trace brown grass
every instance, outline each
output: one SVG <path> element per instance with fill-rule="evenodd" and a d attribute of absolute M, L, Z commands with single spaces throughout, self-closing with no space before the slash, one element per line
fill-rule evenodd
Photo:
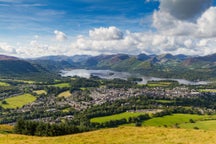
<path fill-rule="evenodd" d="M 79 134 L 65 136 L 57 137 L 35 137 L 9 134 L 9 135 L 0 135 L 0 144 L 215 144 L 216 138 L 215 132 L 211 131 L 205 132 L 207 131 L 197 130 L 176 129 L 166 128 L 144 127 L 119 127 L 121 128 L 106 129 L 90 132 Z"/>

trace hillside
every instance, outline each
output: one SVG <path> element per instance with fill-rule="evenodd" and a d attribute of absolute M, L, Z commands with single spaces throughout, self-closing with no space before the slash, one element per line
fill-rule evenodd
<path fill-rule="evenodd" d="M 216 54 L 199 57 L 196 56 L 178 55 L 165 54 L 161 55 L 151 55 L 141 54 L 137 55 L 117 54 L 112 54 L 114 55 L 109 55 L 87 56 L 84 55 L 67 57 L 68 56 L 57 56 L 43 57 L 32 61 L 33 63 L 41 65 L 47 69 L 54 71 L 58 71 L 64 69 L 76 68 L 95 69 L 108 69 L 118 71 L 122 71 L 139 74 L 147 76 L 150 76 L 166 78 L 181 78 L 195 81 L 204 80 L 216 79 Z"/>
<path fill-rule="evenodd" d="M 67 69 L 78 69 L 82 68 L 89 69 L 108 69 L 116 71 L 121 71 L 150 76 L 166 78 L 179 78 L 191 80 L 195 81 L 204 80 L 216 80 L 216 54 L 209 55 L 200 57 L 181 55 L 173 55 L 169 54 L 157 55 L 151 55 L 141 54 L 137 55 L 117 54 L 111 55 L 104 55 L 92 56 L 86 55 L 64 56 L 51 56 L 43 57 L 35 59 L 27 59 L 25 60 L 13 57 L 8 56 L 0 55 L 0 76 L 15 76 L 19 77 L 25 75 L 40 74 L 45 72 L 48 73 L 59 73 L 60 70 Z"/>
<path fill-rule="evenodd" d="M 59 137 L 38 137 L 26 136 L 10 134 L 0 134 L 0 143 L 15 144 L 27 143 L 30 144 L 44 144 L 48 143 L 57 144 L 114 144 L 181 144 L 189 144 L 187 143 L 194 144 L 213 144 L 216 140 L 215 131 L 190 130 L 182 129 L 165 128 L 145 127 L 118 127 L 120 128 L 106 129 L 84 133 L 72 135 L 63 136 Z"/>
<path fill-rule="evenodd" d="M 32 79 L 36 79 L 36 80 L 43 76 L 49 74 L 51 77 L 53 74 L 45 68 L 38 64 L 34 64 L 30 62 L 27 60 L 22 59 L 14 57 L 4 55 L 0 55 L 0 77 L 3 78 L 19 78 Z"/>

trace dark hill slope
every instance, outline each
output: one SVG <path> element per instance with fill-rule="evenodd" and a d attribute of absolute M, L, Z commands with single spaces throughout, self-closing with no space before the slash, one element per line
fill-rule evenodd
<path fill-rule="evenodd" d="M 54 74 L 41 66 L 37 64 L 33 64 L 27 61 L 28 60 L 19 59 L 19 58 L 2 55 L 0 55 L 0 77 L 3 78 L 15 78 L 33 80 L 42 80 L 45 78 L 52 77 L 56 74 Z"/>

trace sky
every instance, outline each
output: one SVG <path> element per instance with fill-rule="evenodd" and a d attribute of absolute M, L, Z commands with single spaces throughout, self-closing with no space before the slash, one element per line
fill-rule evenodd
<path fill-rule="evenodd" d="M 111 54 L 121 53 L 135 55 L 142 53 L 151 54 L 162 54 L 169 53 L 175 55 L 179 54 L 194 55 L 207 55 L 216 53 L 216 0 L 123 0 L 34 0 L 0 0 L 0 54 L 11 55 L 19 57 L 28 58 L 38 57 L 52 55 L 65 55 L 69 56 L 76 55 L 88 55 Z"/>

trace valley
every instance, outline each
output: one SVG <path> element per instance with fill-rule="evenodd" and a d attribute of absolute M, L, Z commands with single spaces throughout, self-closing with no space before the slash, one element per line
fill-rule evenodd
<path fill-rule="evenodd" d="M 2 127 L 0 131 L 2 138 L 7 134 L 15 138 L 23 136 L 19 135 L 12 135 L 12 133 L 36 136 L 56 136 L 72 134 L 79 135 L 89 134 L 85 132 L 93 131 L 92 136 L 99 131 L 109 131 L 109 128 L 116 128 L 116 131 L 124 129 L 125 133 L 127 129 L 142 129 L 144 130 L 153 129 L 166 132 L 171 128 L 174 132 L 180 129 L 180 131 L 188 130 L 192 133 L 197 131 L 202 133 L 202 130 L 206 130 L 210 133 L 216 130 L 214 124 L 216 117 L 216 104 L 215 93 L 216 85 L 214 77 L 205 79 L 200 78 L 196 79 L 188 79 L 177 72 L 175 77 L 168 75 L 171 77 L 161 77 L 164 75 L 155 75 L 150 72 L 156 70 L 152 67 L 151 71 L 145 71 L 146 76 L 134 70 L 132 74 L 128 64 L 126 69 L 118 70 L 112 67 L 106 67 L 106 70 L 98 65 L 103 61 L 98 61 L 97 67 L 86 63 L 93 58 L 99 57 L 89 57 L 83 60 L 81 55 L 78 61 L 65 65 L 59 63 L 65 63 L 65 57 L 58 60 L 54 58 L 49 59 L 25 60 L 25 62 L 33 66 L 38 72 L 27 72 L 18 67 L 16 71 L 21 71 L 15 74 L 9 72 L 8 75 L 2 75 L 0 81 L 0 123 Z M 134 56 L 117 55 L 113 56 L 106 56 L 107 59 L 102 59 L 108 61 L 117 58 L 121 65 L 128 63 L 128 59 L 134 59 Z M 158 61 L 153 65 L 161 65 L 161 71 L 163 74 L 164 65 L 172 63 L 172 71 L 174 66 L 169 56 L 167 62 Z M 137 56 L 136 58 L 140 63 L 143 59 Z M 36 139 L 32 137 L 35 143 L 43 139 Z M 178 60 L 179 63 L 183 62 L 187 57 L 183 60 Z M 67 62 L 72 61 L 67 56 Z M 142 139 L 137 140 L 141 142 L 146 142 Z M 57 63 L 62 66 L 55 65 Z M 48 140 L 52 141 L 52 137 Z M 194 77 L 197 74 L 193 73 Z"/>

